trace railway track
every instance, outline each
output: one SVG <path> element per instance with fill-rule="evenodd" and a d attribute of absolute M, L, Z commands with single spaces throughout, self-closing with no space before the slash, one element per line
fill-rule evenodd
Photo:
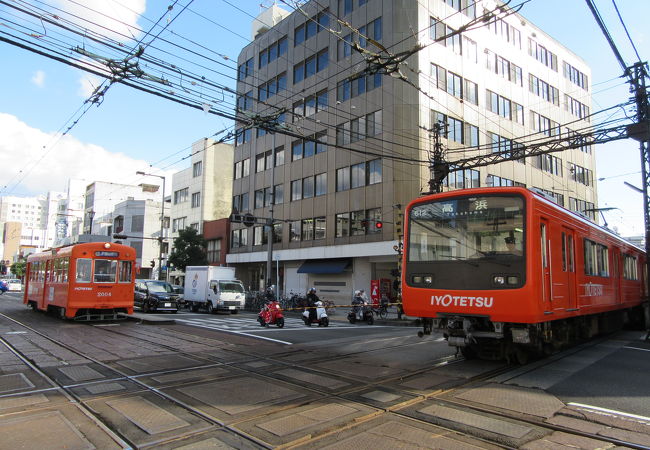
<path fill-rule="evenodd" d="M 462 358 L 446 357 L 440 358 L 428 366 L 409 372 L 407 377 L 401 374 L 355 384 L 350 378 L 322 367 L 313 366 L 319 357 L 309 356 L 297 361 L 286 358 L 297 353 L 280 351 L 266 356 L 237 345 L 226 350 L 233 358 L 216 362 L 212 355 L 190 354 L 196 364 L 186 367 L 133 374 L 79 351 L 69 344 L 16 319 L 0 313 L 1 317 L 24 330 L 91 362 L 104 370 L 107 378 L 100 381 L 123 381 L 132 383 L 142 390 L 182 409 L 214 427 L 225 430 L 255 448 L 284 448 L 317 447 L 337 435 L 360 425 L 390 417 L 429 425 L 433 424 L 453 436 L 466 436 L 486 447 L 518 447 L 510 442 L 496 439 L 488 433 L 478 432 L 470 427 L 460 427 L 452 421 L 426 419 L 417 411 L 432 407 L 446 411 L 466 411 L 469 415 L 484 416 L 505 421 L 513 426 L 520 424 L 533 429 L 541 437 L 548 433 L 559 432 L 630 448 L 644 449 L 648 447 L 631 442 L 577 430 L 513 412 L 457 399 L 455 394 L 480 386 L 500 375 L 505 380 L 513 368 L 502 365 L 454 383 L 451 387 L 411 391 L 406 398 L 383 407 L 362 394 L 395 389 L 401 381 L 436 375 L 439 370 L 455 365 L 467 364 Z M 331 377 L 350 383 L 346 387 L 332 391 L 329 386 L 310 383 L 299 383 L 300 388 L 313 394 L 318 400 L 299 400 L 274 408 L 273 413 L 308 407 L 324 400 L 346 402 L 353 401 L 366 407 L 366 414 L 335 428 L 284 442 L 279 445 L 268 442 L 242 430 L 239 422 L 227 423 L 204 409 L 193 406 L 170 390 L 170 385 L 162 389 L 151 385 L 148 379 L 217 368 L 226 367 L 240 374 L 282 385 L 296 385 L 294 380 L 278 379 L 277 374 L 287 370 L 303 371 L 314 376 Z M 67 385 L 48 375 L 22 351 L 1 337 L 0 342 L 27 365 L 50 383 L 52 388 L 60 391 L 112 437 L 116 444 L 125 448 L 150 446 L 151 442 L 143 444 L 116 429 L 78 393 L 79 383 Z M 179 347 L 160 342 L 160 337 L 167 335 L 159 332 L 140 335 L 120 327 L 94 327 L 93 331 L 106 336 L 145 340 L 171 355 L 180 353 Z M 335 359 L 340 361 L 363 356 L 381 356 L 381 352 L 405 350 L 420 343 L 396 343 L 377 349 L 337 353 Z M 205 336 L 219 336 L 219 331 L 203 331 L 197 339 L 196 328 L 174 325 L 173 336 L 183 342 L 194 343 L 203 341 Z M 245 361 L 262 363 L 275 368 L 271 372 L 244 365 Z M 263 420 L 269 412 L 263 412 L 246 417 L 246 421 Z M 154 443 L 158 445 L 169 443 L 180 438 L 176 436 Z M 207 432 L 204 428 L 193 432 L 198 436 Z M 516 373 L 521 374 L 523 369 L 519 368 Z M 186 433 L 182 438 L 192 437 Z"/>

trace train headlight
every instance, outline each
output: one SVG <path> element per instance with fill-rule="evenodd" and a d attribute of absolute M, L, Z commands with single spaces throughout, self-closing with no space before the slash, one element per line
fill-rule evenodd
<path fill-rule="evenodd" d="M 494 276 L 493 281 L 494 284 L 499 285 L 504 285 L 506 281 L 505 277 L 503 276 Z"/>
<path fill-rule="evenodd" d="M 427 284 L 432 284 L 432 276 L 425 276 L 424 279 L 424 283 Z"/>
<path fill-rule="evenodd" d="M 510 285 L 515 285 L 519 284 L 519 278 L 516 276 L 508 276 L 507 279 L 507 284 Z"/>
<path fill-rule="evenodd" d="M 111 244 L 107 242 L 108 243 L 104 243 L 104 247 L 108 249 L 109 247 L 110 249 Z"/>
<path fill-rule="evenodd" d="M 417 284 L 421 284 L 422 282 L 422 277 L 420 276 L 414 276 L 413 279 L 413 283 Z"/>

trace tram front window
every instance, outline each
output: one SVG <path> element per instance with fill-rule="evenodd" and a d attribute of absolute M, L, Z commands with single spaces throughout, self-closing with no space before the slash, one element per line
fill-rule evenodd
<path fill-rule="evenodd" d="M 447 199 L 418 205 L 412 208 L 409 218 L 408 262 L 456 261 L 461 260 L 470 261 L 485 258 L 495 259 L 504 258 L 522 258 L 524 253 L 524 199 L 520 196 L 485 195 L 481 196 Z"/>
<path fill-rule="evenodd" d="M 113 260 L 108 260 L 96 259 L 95 263 L 94 282 L 99 283 L 115 283 L 116 279 L 117 267 L 117 261 Z"/>

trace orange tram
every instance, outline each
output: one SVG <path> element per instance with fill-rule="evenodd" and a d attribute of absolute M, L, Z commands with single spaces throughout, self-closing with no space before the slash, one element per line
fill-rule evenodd
<path fill-rule="evenodd" d="M 423 318 L 423 334 L 430 334 L 433 329 L 442 331 L 450 346 L 456 346 L 464 356 L 488 359 L 506 359 L 525 363 L 531 355 L 542 355 L 603 332 L 620 328 L 626 321 L 643 321 L 642 303 L 646 298 L 646 257 L 645 252 L 611 232 L 558 205 L 541 194 L 519 187 L 491 187 L 449 192 L 424 196 L 411 202 L 406 209 L 402 280 L 403 309 L 407 315 Z"/>
<path fill-rule="evenodd" d="M 52 312 L 65 319 L 84 320 L 114 320 L 119 318 L 119 313 L 133 314 L 134 297 L 135 262 L 136 252 L 134 248 L 119 244 L 103 242 L 77 244 L 30 255 L 27 259 L 26 278 L 23 302 L 34 309 Z"/>

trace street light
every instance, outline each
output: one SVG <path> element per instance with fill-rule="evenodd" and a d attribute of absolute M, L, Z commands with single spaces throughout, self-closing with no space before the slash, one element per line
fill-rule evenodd
<path fill-rule="evenodd" d="M 158 279 L 162 281 L 162 261 L 163 245 L 164 219 L 165 188 L 165 177 L 160 175 L 146 173 L 142 171 L 137 171 L 135 175 L 150 176 L 161 178 L 163 182 L 162 191 L 161 216 L 160 221 L 161 221 L 159 241 L 159 253 L 158 262 L 159 266 L 158 275 Z"/>

